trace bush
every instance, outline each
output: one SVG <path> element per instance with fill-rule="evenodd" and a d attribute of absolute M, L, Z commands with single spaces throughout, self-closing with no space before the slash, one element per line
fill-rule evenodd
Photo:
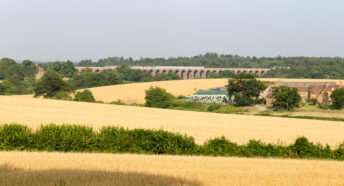
<path fill-rule="evenodd" d="M 211 139 L 206 142 L 205 143 L 203 148 L 204 150 L 204 154 L 208 155 L 223 156 L 232 156 L 239 155 L 240 153 L 240 149 L 238 145 L 229 141 L 223 136 L 220 138 Z"/>
<path fill-rule="evenodd" d="M 318 102 L 317 98 L 311 98 L 310 101 L 311 105 L 316 105 Z"/>
<path fill-rule="evenodd" d="M 174 98 L 174 96 L 166 91 L 167 90 L 157 87 L 150 87 L 150 89 L 145 91 L 145 98 L 146 102 L 145 105 L 149 107 L 166 108 L 170 106 L 173 98 Z"/>
<path fill-rule="evenodd" d="M 38 150 L 55 151 L 65 151 L 63 152 L 71 151 L 76 151 L 80 152 L 87 151 L 91 151 L 94 149 L 95 139 L 95 134 L 92 128 L 90 127 L 75 125 L 61 125 L 49 124 L 51 125 L 41 126 L 40 130 L 37 132 L 36 143 Z"/>
<path fill-rule="evenodd" d="M 254 103 L 257 104 L 265 104 L 266 103 L 266 99 L 264 98 L 258 98 L 254 100 Z"/>
<path fill-rule="evenodd" d="M 344 88 L 339 88 L 341 89 L 336 89 L 331 96 L 332 102 L 332 106 L 337 109 L 340 109 L 344 107 Z"/>
<path fill-rule="evenodd" d="M 95 102 L 95 99 L 91 91 L 87 89 L 85 89 L 85 90 L 77 92 L 74 98 L 75 101 L 92 102 Z"/>
<path fill-rule="evenodd" d="M 313 143 L 309 142 L 307 138 L 305 137 L 299 137 L 291 147 L 293 151 L 294 152 L 295 152 L 297 157 L 302 158 L 328 158 L 328 159 L 332 158 L 332 153 L 329 147 L 330 146 L 328 146 L 324 148 L 320 145 L 314 145 Z"/>
<path fill-rule="evenodd" d="M 54 97 L 55 99 L 64 100 L 72 100 L 72 98 L 70 94 L 71 93 L 65 92 L 58 92 Z"/>
<path fill-rule="evenodd" d="M 183 95 L 180 95 L 176 98 L 179 99 L 185 99 L 187 97 Z"/>
<path fill-rule="evenodd" d="M 119 100 L 110 102 L 110 104 L 123 105 L 125 105 L 125 103 L 118 99 Z"/>
<path fill-rule="evenodd" d="M 221 104 L 217 103 L 213 103 L 209 104 L 209 105 L 207 109 L 207 111 L 212 112 L 221 108 Z"/>
<path fill-rule="evenodd" d="M 7 150 L 15 150 L 13 149 L 21 150 L 28 149 L 32 148 L 32 139 L 31 130 L 27 127 L 22 125 L 12 124 L 10 125 L 6 125 L 0 126 L 0 149 Z"/>

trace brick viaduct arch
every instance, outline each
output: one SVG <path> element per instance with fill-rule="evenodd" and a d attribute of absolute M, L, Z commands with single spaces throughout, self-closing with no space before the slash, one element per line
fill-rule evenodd
<path fill-rule="evenodd" d="M 130 68 L 134 69 L 141 70 L 145 72 L 149 72 L 154 76 L 158 73 L 162 73 L 167 74 L 171 72 L 176 74 L 183 79 L 185 79 L 206 78 L 210 72 L 213 72 L 218 74 L 223 71 L 231 71 L 235 73 L 235 74 L 243 72 L 244 73 L 251 73 L 256 74 L 259 76 L 261 76 L 267 73 L 270 69 L 256 68 L 257 69 L 247 68 L 208 68 L 200 67 L 178 66 L 169 66 L 143 67 L 134 66 Z M 87 68 L 91 69 L 94 72 L 100 72 L 111 69 L 116 69 L 116 67 L 76 67 L 77 71 L 81 71 Z"/>

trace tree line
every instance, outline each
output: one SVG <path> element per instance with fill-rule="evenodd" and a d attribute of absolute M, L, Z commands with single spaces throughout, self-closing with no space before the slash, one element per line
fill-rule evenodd
<path fill-rule="evenodd" d="M 39 82 L 44 82 L 48 77 L 57 80 L 50 85 L 53 90 L 56 83 L 62 83 L 58 79 L 66 80 L 68 87 L 66 90 L 71 90 L 101 86 L 111 85 L 134 82 L 143 82 L 169 80 L 177 80 L 181 78 L 174 73 L 162 74 L 162 73 L 152 77 L 151 73 L 138 70 L 132 69 L 126 65 L 122 65 L 113 70 L 108 70 L 98 73 L 94 72 L 90 69 L 86 69 L 81 72 L 78 72 L 75 67 L 74 63 L 70 61 L 59 61 L 48 63 L 42 63 L 36 64 L 29 60 L 25 60 L 21 63 L 18 63 L 12 59 L 6 58 L 2 58 L 0 61 L 0 95 L 25 94 L 31 94 L 41 88 Z M 38 67 L 43 68 L 46 75 L 41 78 L 37 77 Z"/>
<path fill-rule="evenodd" d="M 330 79 L 344 79 L 344 58 L 336 57 L 284 57 L 280 56 L 274 57 L 253 57 L 247 56 L 247 57 L 235 55 L 229 55 L 213 53 L 206 53 L 206 54 L 189 57 L 152 58 L 142 58 L 135 60 L 133 58 L 115 57 L 110 57 L 96 61 L 88 60 L 82 60 L 77 64 L 80 66 L 93 66 L 95 67 L 112 66 L 125 64 L 131 66 L 199 66 L 219 68 L 269 68 L 273 69 L 263 76 L 265 77 L 288 78 L 293 78 Z"/>

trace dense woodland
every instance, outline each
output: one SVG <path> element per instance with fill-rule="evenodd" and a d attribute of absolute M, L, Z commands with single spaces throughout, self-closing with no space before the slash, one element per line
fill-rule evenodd
<path fill-rule="evenodd" d="M 136 60 L 130 58 L 116 57 L 112 57 L 101 59 L 96 62 L 89 60 L 84 60 L 80 61 L 79 66 L 111 66 L 125 64 L 131 66 L 131 65 L 140 66 L 193 66 L 216 67 L 239 68 L 270 68 L 274 69 L 264 76 L 267 77 L 294 78 L 297 78 L 344 79 L 344 58 L 334 57 L 333 58 L 327 57 L 283 57 L 279 56 L 275 57 L 246 57 L 235 55 L 221 55 L 214 53 L 205 53 L 207 54 L 190 57 L 153 58 L 143 58 Z"/>

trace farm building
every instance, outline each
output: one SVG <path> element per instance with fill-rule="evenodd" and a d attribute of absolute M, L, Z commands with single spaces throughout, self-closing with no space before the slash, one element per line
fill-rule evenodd
<path fill-rule="evenodd" d="M 191 101 L 196 101 L 206 103 L 227 103 L 229 100 L 228 93 L 225 87 L 215 87 L 209 90 L 199 90 L 196 94 L 192 95 L 186 97 L 186 100 Z"/>
<path fill-rule="evenodd" d="M 323 98 L 325 94 L 331 95 L 333 91 L 339 88 L 343 88 L 343 85 L 341 81 L 340 85 L 336 84 L 336 82 L 276 82 L 269 90 L 269 92 L 266 97 L 266 105 L 271 105 L 272 101 L 272 88 L 274 87 L 281 86 L 285 86 L 297 88 L 298 91 L 304 101 L 311 100 L 309 99 L 316 98 L 318 101 L 318 103 L 322 103 Z"/>

